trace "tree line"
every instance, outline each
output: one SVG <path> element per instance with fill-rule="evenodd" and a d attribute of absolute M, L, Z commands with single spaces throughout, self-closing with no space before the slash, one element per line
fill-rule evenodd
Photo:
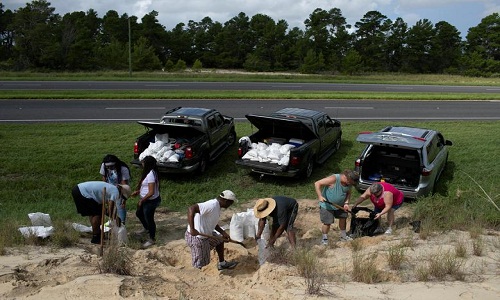
<path fill-rule="evenodd" d="M 191 20 L 186 24 L 181 22 L 169 31 L 157 21 L 158 12 L 152 11 L 140 18 L 110 10 L 101 18 L 94 9 L 67 13 L 60 17 L 46 0 L 35 0 L 14 11 L 4 9 L 4 5 L 0 1 L 0 70 L 73 71 L 128 70 L 131 65 L 133 71 L 185 69 L 188 65 L 194 69 L 211 68 L 244 69 L 250 71 L 292 71 L 305 73 L 352 74 L 371 72 L 400 72 L 411 73 L 460 74 L 470 76 L 498 76 L 500 72 L 500 16 L 497 12 L 483 18 L 478 25 L 469 29 L 465 40 L 461 39 L 460 32 L 452 25 L 444 21 L 433 24 L 427 19 L 421 19 L 411 27 L 401 18 L 392 21 L 379 11 L 369 11 L 353 26 L 347 23 L 340 9 L 315 9 L 304 22 L 304 30 L 297 27 L 290 28 L 285 20 L 276 21 L 264 14 L 257 14 L 251 17 L 242 12 L 224 23 L 215 22 L 208 16 L 198 22 Z"/>

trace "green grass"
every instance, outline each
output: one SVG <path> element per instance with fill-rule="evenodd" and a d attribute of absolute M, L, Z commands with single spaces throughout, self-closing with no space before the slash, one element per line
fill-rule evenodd
<path fill-rule="evenodd" d="M 330 92 L 320 91 L 236 91 L 207 91 L 173 90 L 158 91 L 144 90 L 119 91 L 111 90 L 94 91 L 82 90 L 74 90 L 68 91 L 64 90 L 34 90 L 30 91 L 12 90 L 2 91 L 1 99 L 264 99 L 287 99 L 291 100 L 298 99 L 312 99 L 319 100 L 323 99 L 328 100 L 334 99 L 343 100 L 361 99 L 398 100 L 493 100 L 500 99 L 500 93 L 406 93 L 396 92 L 392 93 L 388 92 L 381 93 L 365 92 L 350 92 L 334 91 Z"/>
<path fill-rule="evenodd" d="M 103 156 L 108 153 L 114 153 L 127 163 L 132 159 L 133 143 L 136 137 L 144 132 L 144 127 L 133 123 L 107 124 L 71 123 L 59 124 L 0 124 L 0 141 L 3 153 L 0 159 L 0 183 L 2 190 L 0 201 L 0 225 L 29 225 L 28 212 L 41 212 L 50 214 L 53 221 L 65 221 L 88 222 L 76 213 L 70 190 L 76 183 L 92 180 L 100 180 L 99 167 Z M 500 136 L 500 122 L 405 122 L 404 125 L 429 127 L 439 130 L 454 143 L 450 150 L 449 163 L 437 188 L 437 194 L 406 205 L 414 207 L 416 217 L 438 229 L 460 228 L 467 229 L 471 223 L 490 228 L 500 229 L 500 214 L 469 177 L 475 178 L 498 206 L 500 202 L 498 180 L 500 176 L 500 163 L 498 159 L 498 141 L 495 137 Z M 354 141 L 359 131 L 376 130 L 392 123 L 380 122 L 343 122 L 343 143 L 341 149 L 322 166 L 315 169 L 311 178 L 301 180 L 266 176 L 261 178 L 237 167 L 233 161 L 237 158 L 235 146 L 215 163 L 211 165 L 203 176 L 162 176 L 161 183 L 162 206 L 174 211 L 184 211 L 191 204 L 213 198 L 225 189 L 232 189 L 243 203 L 259 198 L 281 194 L 301 199 L 314 199 L 313 182 L 325 176 L 354 166 L 354 161 L 364 146 Z M 238 138 L 251 133 L 250 123 L 236 123 Z M 141 171 L 132 166 L 132 185 L 136 185 Z M 135 210 L 136 198 L 127 202 L 129 211 Z"/>
<path fill-rule="evenodd" d="M 247 81 L 260 82 L 296 82 L 349 83 L 376 83 L 409 84 L 452 85 L 485 85 L 498 86 L 500 83 L 500 78 L 469 77 L 457 75 L 435 74 L 415 74 L 393 73 L 370 73 L 352 76 L 339 74 L 311 75 L 290 72 L 284 73 L 277 72 L 273 73 L 246 72 L 237 70 L 218 70 L 204 69 L 200 72 L 135 72 L 113 71 L 91 72 L 49 72 L 45 73 L 37 72 L 14 72 L 0 71 L 0 77 L 3 80 L 43 80 L 41 81 L 66 80 L 84 81 L 88 80 L 111 81 L 126 81 L 130 80 L 139 81 L 195 81 L 214 82 L 218 81 L 231 82 Z"/>

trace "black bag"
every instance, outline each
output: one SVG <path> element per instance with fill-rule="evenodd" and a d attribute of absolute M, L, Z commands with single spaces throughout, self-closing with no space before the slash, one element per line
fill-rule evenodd
<path fill-rule="evenodd" d="M 353 238 L 365 236 L 372 236 L 376 235 L 376 231 L 380 224 L 380 221 L 374 219 L 376 214 L 373 210 L 366 207 L 354 207 L 351 211 L 350 236 Z M 369 218 L 363 217 L 357 217 L 356 214 L 360 211 L 364 211 L 369 212 Z"/>

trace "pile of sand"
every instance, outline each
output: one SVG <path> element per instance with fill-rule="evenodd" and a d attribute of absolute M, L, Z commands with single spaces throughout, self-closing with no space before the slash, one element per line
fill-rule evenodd
<path fill-rule="evenodd" d="M 25 247 L 21 249 L 8 249 L 8 253 L 0 257 L 0 299 L 120 299 L 124 298 L 143 299 L 317 299 L 323 298 L 360 299 L 500 299 L 500 240 L 498 232 L 487 232 L 481 236 L 483 251 L 481 256 L 473 255 L 473 240 L 467 232 L 454 231 L 430 236 L 424 240 L 408 226 L 409 219 L 404 207 L 397 212 L 397 226 L 393 236 L 362 237 L 357 240 L 361 249 L 357 252 L 366 258 L 375 257 L 377 269 L 381 271 L 383 282 L 374 284 L 353 282 L 351 278 L 353 266 L 353 248 L 350 242 L 337 242 L 339 233 L 337 228 L 330 232 L 330 246 L 319 246 L 320 226 L 318 208 L 315 200 L 300 200 L 299 214 L 296 223 L 299 245 L 308 245 L 319 259 L 325 281 L 319 296 L 306 294 L 306 282 L 294 266 L 269 263 L 259 266 L 257 246 L 247 249 L 237 244 L 226 244 L 226 259 L 240 261 L 236 269 L 219 272 L 216 267 L 216 256 L 213 252 L 211 264 L 199 270 L 192 267 L 189 249 L 183 239 L 187 217 L 183 214 L 159 210 L 157 216 L 159 231 L 157 245 L 145 250 L 130 250 L 132 275 L 128 276 L 100 273 L 101 258 L 97 255 L 99 246 L 90 244 L 88 237 L 82 238 L 78 247 L 66 249 L 53 249 L 49 247 Z M 460 281 L 450 278 L 440 282 L 434 281 L 418 282 L 416 270 L 428 261 L 430 257 L 444 253 L 454 253 L 458 242 L 466 246 L 467 256 L 459 259 L 464 278 Z M 412 245 L 405 248 L 405 260 L 400 271 L 390 270 L 387 260 L 389 247 L 403 244 Z M 246 211 L 246 207 L 233 207 L 225 212 L 221 224 L 228 224 L 233 213 Z M 286 238 L 282 237 L 278 242 L 278 249 L 288 248 Z M 131 214 L 129 224 L 137 222 Z"/>

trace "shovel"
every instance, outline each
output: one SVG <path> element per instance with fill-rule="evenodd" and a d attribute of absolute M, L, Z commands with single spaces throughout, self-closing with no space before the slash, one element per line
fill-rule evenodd
<path fill-rule="evenodd" d="M 249 245 L 246 245 L 242 242 L 240 242 L 230 239 L 231 238 L 227 239 L 226 238 L 217 236 L 204 234 L 202 233 L 198 233 L 198 235 L 219 240 L 225 242 L 229 242 L 238 244 L 246 248 L 246 249 L 251 248 L 253 247 Z"/>

